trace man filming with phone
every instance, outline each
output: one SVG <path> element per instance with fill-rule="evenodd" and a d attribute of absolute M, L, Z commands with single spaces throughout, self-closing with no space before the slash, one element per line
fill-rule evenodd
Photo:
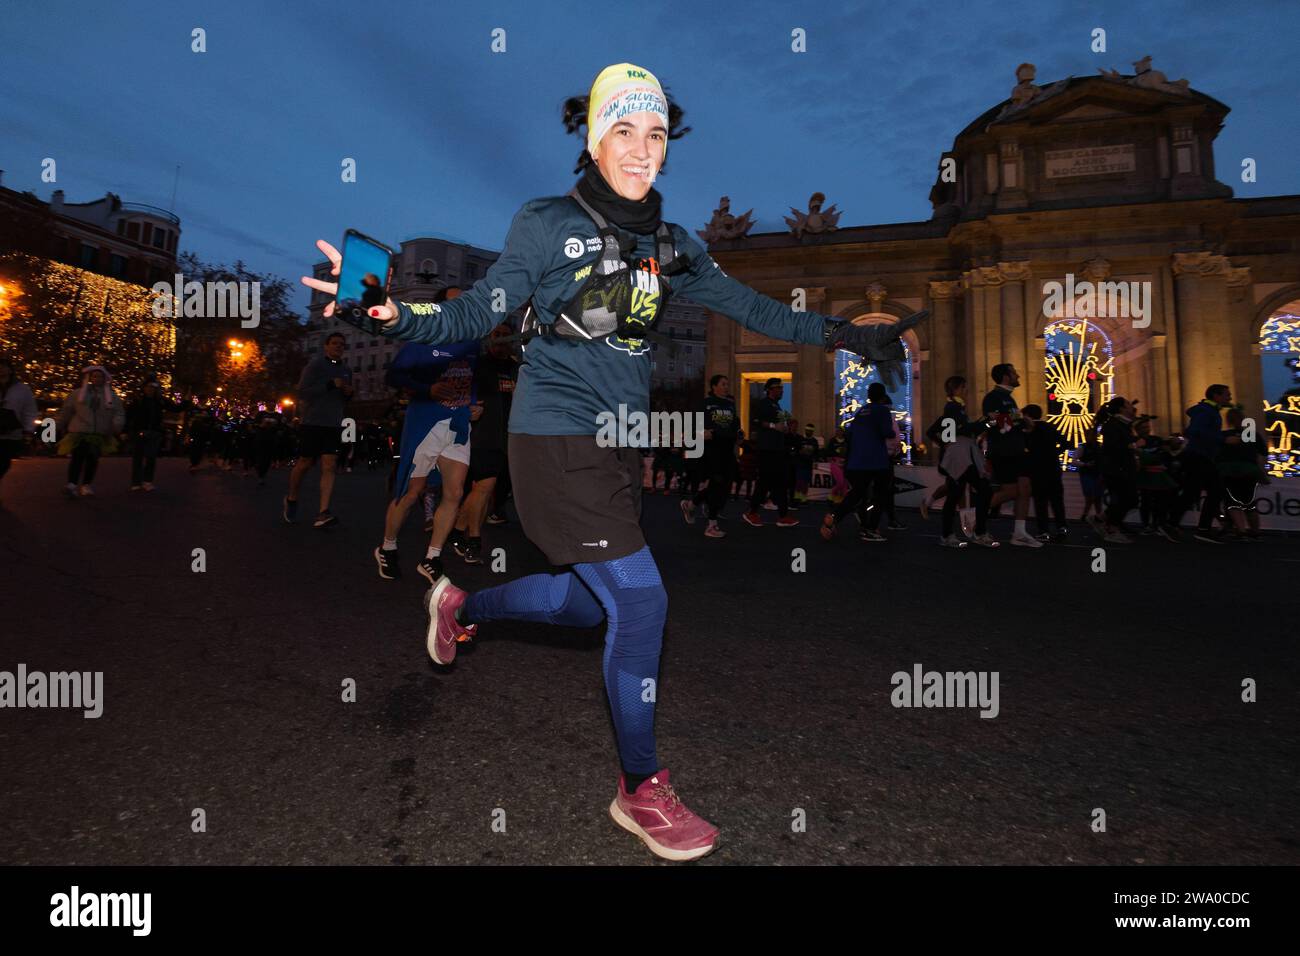
<path fill-rule="evenodd" d="M 298 386 L 301 420 L 298 457 L 289 477 L 289 489 L 283 503 L 283 518 L 286 523 L 296 523 L 299 492 L 303 477 L 320 460 L 319 511 L 314 521 L 314 528 L 322 529 L 336 524 L 338 519 L 330 512 L 330 503 L 340 448 L 344 405 L 354 394 L 351 370 L 343 359 L 347 341 L 342 333 L 334 332 L 325 339 L 323 354 L 312 359 L 304 369 Z"/>

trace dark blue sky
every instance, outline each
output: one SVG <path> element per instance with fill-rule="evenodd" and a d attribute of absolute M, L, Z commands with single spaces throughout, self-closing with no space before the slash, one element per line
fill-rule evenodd
<path fill-rule="evenodd" d="M 585 92 L 599 68 L 625 59 L 653 70 L 686 111 L 693 132 L 669 146 L 669 171 L 659 179 L 668 218 L 698 229 L 725 192 L 735 213 L 754 207 L 759 231 L 784 228 L 780 218 L 818 189 L 843 211 L 842 226 L 929 218 L 928 192 L 940 153 L 972 118 L 1010 94 L 1017 63 L 1036 63 L 1039 83 L 1113 67 L 1126 74 L 1145 53 L 1172 79 L 1182 78 L 1233 108 L 1217 144 L 1218 175 L 1242 197 L 1300 193 L 1300 85 L 1293 67 L 1300 3 L 1250 4 L 926 2 L 653 2 L 645 4 L 518 2 L 312 2 L 281 5 L 240 0 L 108 3 L 0 0 L 0 161 L 6 187 L 32 190 L 43 199 L 60 186 L 70 201 L 90 201 L 110 190 L 131 201 L 170 207 L 175 165 L 181 166 L 175 209 L 183 223 L 182 246 L 213 262 L 243 258 L 252 268 L 295 279 L 316 258 L 315 238 L 338 240 L 348 225 L 391 242 L 436 232 L 499 249 L 514 211 L 527 199 L 567 191 L 581 142 L 563 131 L 558 112 L 564 97 Z M 1258 162 L 1258 183 L 1240 183 L 1240 160 L 1248 155 Z M 358 160 L 358 183 L 340 182 L 340 161 L 347 155 Z M 40 161 L 58 160 L 58 186 L 40 182 Z M 208 53 L 191 53 L 190 30 L 206 29 Z M 790 31 L 806 29 L 808 53 L 790 52 Z M 1094 27 L 1106 28 L 1108 53 L 1090 52 Z M 507 30 L 507 53 L 492 54 L 490 32 Z"/>

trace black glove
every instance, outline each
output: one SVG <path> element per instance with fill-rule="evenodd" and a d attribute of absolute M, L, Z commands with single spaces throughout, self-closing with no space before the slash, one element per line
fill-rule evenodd
<path fill-rule="evenodd" d="M 893 324 L 870 324 L 858 325 L 848 322 L 829 325 L 826 337 L 826 347 L 828 351 L 843 349 L 853 352 L 875 365 L 884 384 L 891 391 L 906 380 L 906 354 L 900 336 L 929 316 L 928 310 L 922 310 L 908 316 Z"/>

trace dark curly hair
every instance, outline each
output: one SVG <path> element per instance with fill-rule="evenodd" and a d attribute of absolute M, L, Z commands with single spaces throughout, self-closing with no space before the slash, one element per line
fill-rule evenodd
<path fill-rule="evenodd" d="M 562 109 L 563 122 L 568 133 L 579 133 L 585 137 L 589 104 L 589 95 L 572 96 L 564 101 Z M 665 86 L 665 96 L 668 106 L 668 140 L 678 139 L 691 131 L 691 127 L 680 127 L 685 111 L 669 97 Z M 580 173 L 594 161 L 585 146 L 578 158 L 574 173 Z M 666 172 L 666 159 L 659 172 Z"/>

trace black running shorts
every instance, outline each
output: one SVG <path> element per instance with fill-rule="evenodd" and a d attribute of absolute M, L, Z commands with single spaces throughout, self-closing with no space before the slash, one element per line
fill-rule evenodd
<path fill-rule="evenodd" d="M 506 454 L 503 449 L 495 448 L 487 448 L 481 449 L 477 446 L 471 444 L 468 478 L 470 482 L 499 477 L 506 471 Z"/>
<path fill-rule="evenodd" d="M 640 526 L 642 466 L 639 450 L 632 448 L 599 447 L 594 436 L 539 436 L 510 433 L 508 441 L 509 467 L 515 503 L 525 535 L 541 549 L 551 563 L 558 566 L 614 560 L 639 551 L 646 543 Z"/>
<path fill-rule="evenodd" d="M 341 426 L 327 426 L 301 425 L 298 434 L 298 457 L 316 459 L 323 455 L 338 455 L 340 451 L 342 430 Z"/>
<path fill-rule="evenodd" d="M 1010 457 L 1004 456 L 994 456 L 989 459 L 992 465 L 994 483 L 1001 485 L 1016 484 L 1020 477 L 1027 477 L 1031 474 L 1028 459 L 1023 456 Z"/>

